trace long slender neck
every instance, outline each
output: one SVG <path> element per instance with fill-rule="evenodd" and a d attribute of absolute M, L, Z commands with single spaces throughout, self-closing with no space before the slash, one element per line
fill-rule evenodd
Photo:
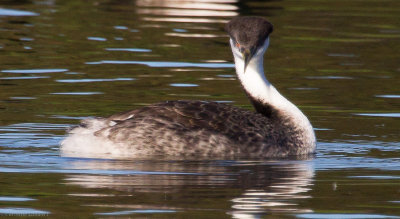
<path fill-rule="evenodd" d="M 303 117 L 306 119 L 303 113 L 293 104 L 280 94 L 277 90 L 267 79 L 264 74 L 263 61 L 263 51 L 259 51 L 261 52 L 256 54 L 255 55 L 250 62 L 247 67 L 244 73 L 244 62 L 242 57 L 235 55 L 235 65 L 237 74 L 240 81 L 244 89 L 248 95 L 254 106 L 257 112 L 261 113 L 266 116 L 270 118 L 272 111 L 276 110 L 288 117 L 294 118 Z"/>
<path fill-rule="evenodd" d="M 277 90 L 266 78 L 263 73 L 262 60 L 255 64 L 258 66 L 254 66 L 251 62 L 246 69 L 246 73 L 239 73 L 238 76 L 242 85 L 256 109 L 260 113 L 264 114 L 266 116 L 271 116 L 272 111 L 276 110 L 281 112 L 287 116 L 293 117 L 304 116 L 300 110 L 277 91 Z M 244 68 L 238 65 L 237 71 Z"/>
<path fill-rule="evenodd" d="M 267 39 L 262 49 L 259 49 L 250 61 L 244 73 L 244 62 L 242 56 L 236 49 L 232 49 L 234 54 L 236 71 L 239 79 L 244 89 L 258 112 L 285 126 L 288 126 L 294 130 L 299 130 L 302 134 L 304 136 L 305 142 L 315 145 L 315 135 L 311 124 L 305 115 L 292 103 L 280 94 L 277 90 L 267 79 L 264 74 L 263 61 L 263 56 L 268 46 L 268 39 Z"/>

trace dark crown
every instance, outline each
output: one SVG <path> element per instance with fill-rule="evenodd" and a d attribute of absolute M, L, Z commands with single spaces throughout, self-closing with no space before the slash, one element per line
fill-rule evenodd
<path fill-rule="evenodd" d="M 248 48 L 252 48 L 261 46 L 273 30 L 273 25 L 265 19 L 260 17 L 249 17 L 236 17 L 226 24 L 225 29 L 231 38 L 242 46 Z"/>

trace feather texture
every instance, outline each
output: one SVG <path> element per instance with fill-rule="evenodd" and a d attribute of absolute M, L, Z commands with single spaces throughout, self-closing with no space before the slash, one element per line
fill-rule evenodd
<path fill-rule="evenodd" d="M 84 120 L 82 124 L 71 131 L 71 136 L 62 143 L 63 153 L 72 155 L 79 147 L 91 151 L 92 156 L 107 154 L 120 157 L 140 157 L 157 155 L 168 156 L 207 157 L 255 157 L 259 158 L 268 157 L 281 157 L 299 154 L 299 149 L 304 151 L 307 147 L 297 140 L 301 130 L 296 130 L 287 122 L 282 121 L 282 117 L 278 115 L 276 110 L 269 119 L 261 114 L 221 103 L 200 101 L 169 101 L 122 113 L 105 118 Z M 98 139 L 97 143 L 88 142 L 84 145 L 78 140 L 83 138 L 82 129 L 86 129 L 86 133 Z M 105 144 L 106 150 L 102 149 L 101 144 Z M 78 150 L 81 156 L 84 150 Z"/>

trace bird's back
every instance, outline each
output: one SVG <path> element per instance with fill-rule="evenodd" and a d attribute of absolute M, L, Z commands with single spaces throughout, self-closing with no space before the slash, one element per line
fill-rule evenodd
<path fill-rule="evenodd" d="M 75 150 L 73 144 L 83 144 L 74 140 L 84 139 L 82 134 L 94 136 L 97 140 L 92 149 L 100 152 L 105 150 L 110 154 L 134 157 L 158 155 L 177 156 L 212 157 L 264 157 L 285 156 L 290 153 L 289 148 L 282 144 L 286 136 L 280 136 L 284 130 L 277 129 L 277 125 L 273 119 L 266 117 L 261 114 L 225 104 L 216 102 L 194 101 L 167 101 L 111 116 L 107 118 L 100 118 L 84 120 L 79 127 L 70 131 L 72 135 L 64 141 L 62 149 L 67 152 L 71 146 L 71 151 Z M 92 143 L 87 142 L 80 147 L 88 148 Z"/>

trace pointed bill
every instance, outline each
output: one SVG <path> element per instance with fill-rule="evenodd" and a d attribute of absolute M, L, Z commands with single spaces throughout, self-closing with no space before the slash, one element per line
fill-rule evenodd
<path fill-rule="evenodd" d="M 242 53 L 242 54 L 244 61 L 244 74 L 246 71 L 246 69 L 253 55 L 249 49 L 245 49 Z"/>

